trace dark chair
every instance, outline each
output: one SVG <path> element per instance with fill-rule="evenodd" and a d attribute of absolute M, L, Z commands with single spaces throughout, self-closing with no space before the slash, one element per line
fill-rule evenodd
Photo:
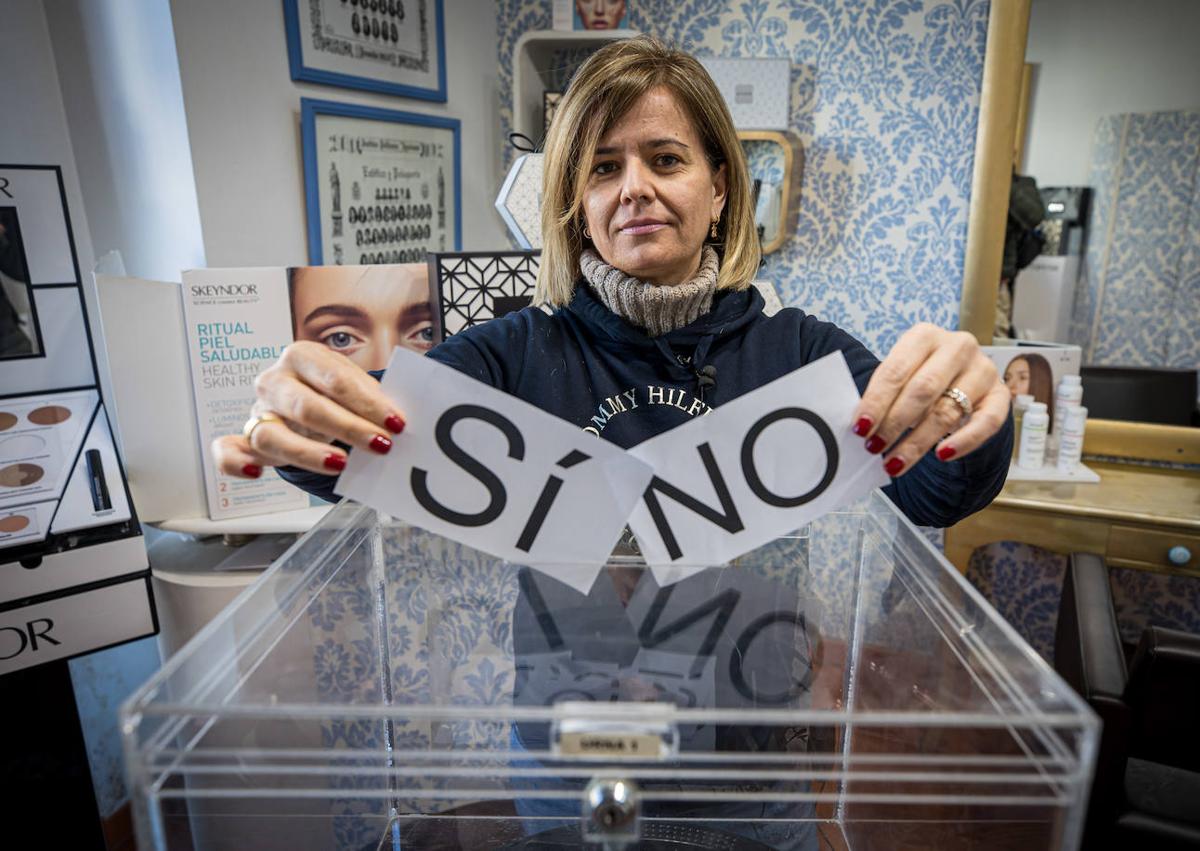
<path fill-rule="evenodd" d="M 1070 557 L 1064 583 L 1055 638 L 1055 666 L 1066 681 L 1084 697 L 1104 723 L 1089 807 L 1083 848 L 1142 848 L 1167 849 L 1200 848 L 1200 636 L 1153 626 L 1146 627 L 1128 668 L 1117 628 L 1106 564 L 1099 556 L 1075 553 Z"/>
<path fill-rule="evenodd" d="M 1195 425 L 1198 387 L 1197 370 L 1150 367 L 1084 366 L 1080 372 L 1089 419 L 1121 420 L 1185 426 Z"/>

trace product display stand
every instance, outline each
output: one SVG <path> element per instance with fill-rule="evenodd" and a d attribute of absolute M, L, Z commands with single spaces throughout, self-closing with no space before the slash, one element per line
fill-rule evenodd
<path fill-rule="evenodd" d="M 110 420 L 110 403 L 101 391 L 95 348 L 61 170 L 57 165 L 0 165 L 3 272 L 6 293 L 18 293 L 28 311 L 18 314 L 18 343 L 11 332 L 0 350 L 0 633 L 0 711 L 4 732 L 0 747 L 4 822 L 3 843 L 5 848 L 105 848 L 68 660 L 158 632 L 144 543 Z"/>

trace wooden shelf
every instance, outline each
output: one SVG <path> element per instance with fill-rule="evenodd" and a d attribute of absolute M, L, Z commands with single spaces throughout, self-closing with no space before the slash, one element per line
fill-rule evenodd
<path fill-rule="evenodd" d="M 513 57 L 512 108 L 512 131 L 523 134 L 540 145 L 543 134 L 542 125 L 543 91 L 550 90 L 556 52 L 565 49 L 598 49 L 610 42 L 640 35 L 638 31 L 625 29 L 602 31 L 535 30 L 524 33 L 515 44 Z"/>

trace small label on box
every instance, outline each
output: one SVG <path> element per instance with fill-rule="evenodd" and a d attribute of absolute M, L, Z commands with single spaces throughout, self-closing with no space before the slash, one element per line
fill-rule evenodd
<path fill-rule="evenodd" d="M 603 756 L 612 758 L 659 759 L 666 755 L 666 749 L 660 736 L 649 734 L 625 733 L 605 731 L 601 732 L 582 732 L 562 733 L 558 740 L 558 753 L 565 755 Z"/>

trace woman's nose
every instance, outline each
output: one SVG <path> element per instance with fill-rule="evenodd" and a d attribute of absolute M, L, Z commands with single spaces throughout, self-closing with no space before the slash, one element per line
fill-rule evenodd
<path fill-rule="evenodd" d="M 640 160 L 636 160 L 625 167 L 622 188 L 622 202 L 643 202 L 654 199 L 653 173 Z"/>

